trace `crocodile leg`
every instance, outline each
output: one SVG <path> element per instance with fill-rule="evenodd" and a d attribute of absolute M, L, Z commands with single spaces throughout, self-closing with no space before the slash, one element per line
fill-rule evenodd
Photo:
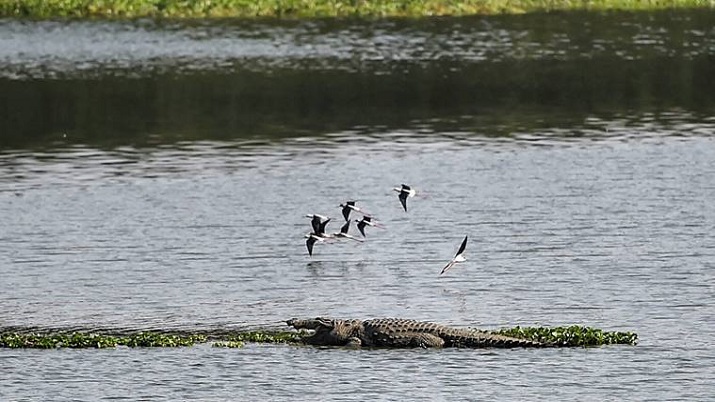
<path fill-rule="evenodd" d="M 444 346 L 445 343 L 443 339 L 435 335 L 427 333 L 410 333 L 397 337 L 393 337 L 393 344 L 399 345 L 396 347 L 421 348 L 431 348 L 435 347 L 439 348 Z"/>
<path fill-rule="evenodd" d="M 362 336 L 366 339 L 365 346 L 381 347 L 404 348 L 422 348 L 443 347 L 445 344 L 445 340 L 433 334 L 421 332 L 401 332 L 397 333 L 393 332 L 374 332 Z"/>
<path fill-rule="evenodd" d="M 356 349 L 361 347 L 362 346 L 362 342 L 360 338 L 356 337 L 353 337 L 349 338 L 347 343 L 345 346 L 349 348 L 354 348 Z"/>

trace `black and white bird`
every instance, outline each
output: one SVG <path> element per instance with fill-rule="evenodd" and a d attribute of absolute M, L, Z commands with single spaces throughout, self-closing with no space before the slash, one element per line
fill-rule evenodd
<path fill-rule="evenodd" d="M 458 263 L 466 261 L 466 259 L 463 254 L 464 254 L 467 243 L 468 237 L 466 235 L 461 245 L 454 258 L 452 258 L 442 270 L 440 273 L 441 276 L 443 274 L 453 266 Z"/>
<path fill-rule="evenodd" d="M 321 215 L 313 214 L 309 214 L 305 216 L 311 219 L 311 223 L 313 230 L 313 234 L 314 234 L 320 237 L 324 237 L 327 224 L 331 221 L 331 218 L 326 217 Z"/>
<path fill-rule="evenodd" d="M 407 211 L 407 201 L 408 197 L 415 197 L 416 191 L 406 184 L 402 184 L 401 187 L 396 187 L 392 190 L 398 192 L 398 198 L 400 201 L 406 213 Z"/>
<path fill-rule="evenodd" d="M 349 221 L 349 216 L 352 211 L 354 211 L 368 216 L 370 215 L 366 213 L 360 208 L 355 206 L 356 202 L 356 201 L 352 200 L 354 201 L 346 201 L 345 204 L 341 204 L 338 206 L 342 207 L 342 213 L 346 221 Z"/>
<path fill-rule="evenodd" d="M 383 226 L 372 220 L 372 217 L 368 216 L 364 216 L 361 220 L 354 220 L 357 222 L 357 226 L 360 232 L 363 236 L 364 237 L 366 237 L 364 232 L 365 226 L 378 227 L 382 228 Z"/>
<path fill-rule="evenodd" d="M 306 243 L 307 248 L 310 256 L 312 257 L 313 248 L 315 243 L 319 241 L 319 242 L 323 242 L 325 240 L 324 238 L 313 233 L 311 233 L 304 236 L 307 238 Z"/>
<path fill-rule="evenodd" d="M 349 234 L 348 233 L 351 221 L 347 221 L 341 228 L 340 232 L 336 233 L 335 233 L 331 236 L 338 238 L 346 238 L 362 242 L 365 240 L 356 237 Z"/>

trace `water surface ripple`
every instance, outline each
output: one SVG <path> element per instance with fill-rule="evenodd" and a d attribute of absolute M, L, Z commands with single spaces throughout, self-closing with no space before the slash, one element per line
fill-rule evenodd
<path fill-rule="evenodd" d="M 336 399 L 395 399 L 407 392 L 418 400 L 464 393 L 464 381 L 485 386 L 468 388 L 470 397 L 509 399 L 523 395 L 577 397 L 587 389 L 595 398 L 698 399 L 712 383 L 713 265 L 715 250 L 710 239 L 715 225 L 713 145 L 711 137 L 656 137 L 652 140 L 606 140 L 536 146 L 529 142 L 461 144 L 438 138 L 419 147 L 409 142 L 337 142 L 315 153 L 287 144 L 233 158 L 234 147 L 217 144 L 170 151 L 171 157 L 148 156 L 144 151 L 125 152 L 141 162 L 125 163 L 109 152 L 81 150 L 46 160 L 29 156 L 14 168 L 17 175 L 31 177 L 0 181 L 0 212 L 5 220 L 0 238 L 2 325 L 70 325 L 173 328 L 222 326 L 282 328 L 282 321 L 293 316 L 334 315 L 348 317 L 397 316 L 479 327 L 579 324 L 639 332 L 640 346 L 591 349 L 491 351 L 337 351 L 277 346 L 251 346 L 243 350 L 189 349 L 146 351 L 140 371 L 119 369 L 127 364 L 136 366 L 137 351 L 1 351 L 10 373 L 1 382 L 10 395 L 33 395 L 27 384 L 42 382 L 44 391 L 58 390 L 58 397 L 123 398 L 112 390 L 134 383 L 130 398 L 223 400 L 236 392 L 248 398 L 263 394 L 282 400 L 300 395 Z M 353 196 L 382 220 L 388 229 L 369 231 L 366 243 L 317 244 L 313 258 L 307 256 L 302 236 L 310 227 L 302 214 L 315 212 L 339 217 L 337 204 Z M 469 260 L 438 279 L 437 274 L 464 234 L 470 234 Z M 418 186 L 424 196 L 410 200 L 410 213 L 404 213 L 390 188 L 404 181 Z M 96 384 L 96 388 L 67 386 L 80 379 Z M 178 384 L 167 388 L 153 383 L 162 379 Z M 91 365 L 92 373 L 74 370 Z M 28 375 L 29 366 L 43 368 Z"/>

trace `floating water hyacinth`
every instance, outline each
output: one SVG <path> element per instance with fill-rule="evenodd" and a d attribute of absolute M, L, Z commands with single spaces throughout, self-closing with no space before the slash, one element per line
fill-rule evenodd
<path fill-rule="evenodd" d="M 596 346 L 616 344 L 636 345 L 638 338 L 636 333 L 630 332 L 605 331 L 595 328 L 575 325 L 566 327 L 518 327 L 502 329 L 494 332 L 498 334 L 508 336 L 532 340 L 544 343 L 551 343 L 566 347 L 571 346 Z"/>
<path fill-rule="evenodd" d="M 202 335 L 191 335 L 185 336 L 146 332 L 121 336 L 105 335 L 101 334 L 78 332 L 71 333 L 39 334 L 4 333 L 0 335 L 0 347 L 11 348 L 38 348 L 42 349 L 57 348 L 104 348 L 120 346 L 137 347 L 172 347 L 189 346 L 207 341 L 206 337 Z"/>
<path fill-rule="evenodd" d="M 301 338 L 301 334 L 296 332 L 291 332 L 283 331 L 279 332 L 259 331 L 252 331 L 250 332 L 244 332 L 228 337 L 228 340 L 233 341 L 263 343 L 292 343 L 299 342 Z"/>
<path fill-rule="evenodd" d="M 229 341 L 227 342 L 215 342 L 211 345 L 214 347 L 223 348 L 241 348 L 245 345 L 243 342 L 237 341 Z"/>

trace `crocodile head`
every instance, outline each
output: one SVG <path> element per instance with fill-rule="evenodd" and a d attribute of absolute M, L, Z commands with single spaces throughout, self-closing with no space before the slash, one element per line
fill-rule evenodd
<path fill-rule="evenodd" d="M 297 329 L 310 329 L 315 331 L 312 335 L 304 339 L 305 342 L 314 345 L 337 346 L 343 346 L 355 342 L 355 338 L 358 338 L 362 326 L 360 320 L 344 320 L 322 317 L 318 317 L 313 319 L 299 319 L 295 318 L 287 321 L 287 324 Z"/>

